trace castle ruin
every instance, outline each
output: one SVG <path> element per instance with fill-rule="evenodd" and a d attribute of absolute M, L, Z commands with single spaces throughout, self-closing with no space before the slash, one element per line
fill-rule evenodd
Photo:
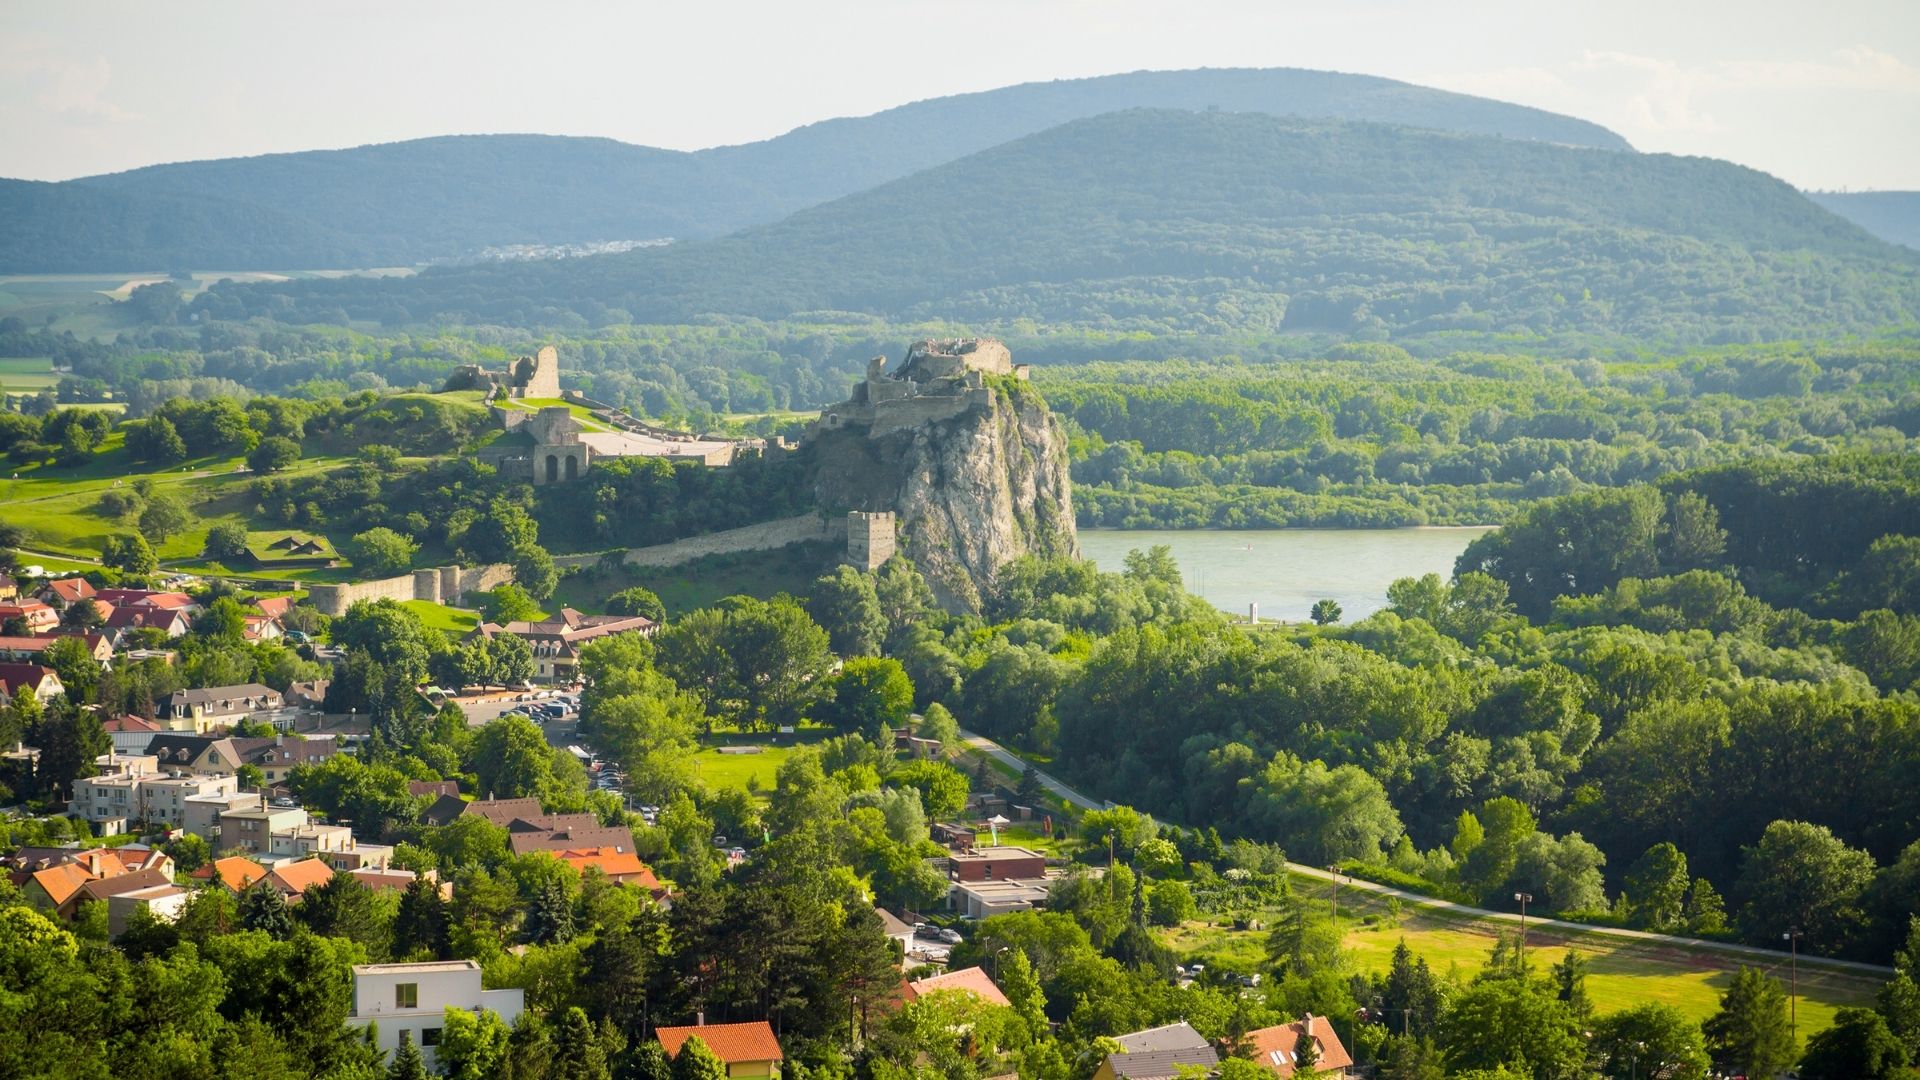
<path fill-rule="evenodd" d="M 847 514 L 847 562 L 864 571 L 875 570 L 893 557 L 896 551 L 896 514 L 889 511 L 874 512 L 852 511 Z"/>
<path fill-rule="evenodd" d="M 819 430 L 864 425 L 876 439 L 896 430 L 912 428 L 958 417 L 972 409 L 989 407 L 992 397 L 985 380 L 992 375 L 1026 380 L 1029 366 L 1014 364 L 1007 346 L 994 339 L 923 340 L 914 344 L 897 370 L 889 372 L 884 355 L 871 359 L 864 381 L 855 385 L 848 401 L 826 408 L 819 417 Z"/>
<path fill-rule="evenodd" d="M 445 387 L 446 391 L 479 390 L 488 392 L 490 398 L 496 395 L 519 399 L 555 399 L 560 398 L 558 353 L 554 346 L 543 346 L 532 356 L 522 356 L 512 361 L 504 371 L 494 371 L 477 364 L 462 365 L 454 370 Z"/>

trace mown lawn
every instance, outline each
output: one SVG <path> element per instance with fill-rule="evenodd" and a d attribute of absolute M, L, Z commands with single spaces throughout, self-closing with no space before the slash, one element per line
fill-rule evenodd
<path fill-rule="evenodd" d="M 474 612 L 423 600 L 402 601 L 403 606 L 414 613 L 426 627 L 463 636 L 479 624 L 479 616 Z"/>
<path fill-rule="evenodd" d="M 1787 984 L 1790 977 L 1788 957 L 1775 961 L 1591 935 L 1573 935 L 1531 927 L 1528 936 L 1529 966 L 1542 974 L 1571 948 L 1590 961 L 1587 989 L 1597 1012 L 1605 1014 L 1652 1000 L 1670 1005 L 1698 1021 L 1716 1013 L 1719 999 L 1741 966 L 1756 966 Z M 1363 972 L 1383 972 L 1390 968 L 1392 953 L 1402 939 L 1440 975 L 1466 982 L 1484 967 L 1498 932 L 1518 929 L 1510 924 L 1477 921 L 1407 906 L 1396 924 L 1385 899 L 1344 887 L 1339 891 L 1343 943 Z M 1870 976 L 1822 970 L 1803 963 L 1799 970 L 1798 1027 L 1802 1041 L 1830 1025 L 1838 1008 L 1871 1004 L 1880 982 Z M 1167 942 L 1184 955 L 1205 957 L 1216 965 L 1248 971 L 1264 968 L 1264 931 L 1238 931 L 1198 922 L 1167 932 Z M 1294 885 L 1324 911 L 1331 901 L 1331 886 L 1324 881 L 1296 877 Z M 1261 921 L 1270 924 L 1273 913 L 1265 913 Z"/>
<path fill-rule="evenodd" d="M 135 523 L 106 516 L 96 507 L 101 496 L 118 485 L 129 488 L 135 479 L 150 479 L 157 490 L 181 497 L 191 511 L 191 527 L 156 546 L 162 560 L 192 559 L 202 551 L 207 533 L 215 525 L 230 522 L 249 524 L 253 507 L 248 494 L 254 474 L 236 471 L 244 463 L 241 457 L 203 458 L 160 469 L 130 460 L 123 447 L 123 433 L 115 431 L 106 438 L 102 451 L 78 467 L 34 466 L 0 474 L 0 503 L 7 507 L 8 519 L 25 527 L 30 534 L 27 549 L 87 557 L 97 556 L 109 535 L 136 531 Z M 300 460 L 288 473 L 311 473 L 335 467 L 346 458 L 317 455 Z"/>

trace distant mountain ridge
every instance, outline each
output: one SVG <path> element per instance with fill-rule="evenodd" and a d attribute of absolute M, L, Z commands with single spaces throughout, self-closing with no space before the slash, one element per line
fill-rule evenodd
<path fill-rule="evenodd" d="M 1920 250 L 1920 191 L 1880 191 L 1851 193 L 1827 192 L 1808 192 L 1808 198 L 1825 208 L 1853 222 L 1878 237 L 1889 242 Z"/>
<path fill-rule="evenodd" d="M 1620 153 L 1372 124 L 1298 121 L 1253 114 L 1135 110 L 1079 120 L 728 237 L 621 256 L 431 271 L 405 281 L 337 280 L 214 289 L 201 303 L 216 318 L 289 311 L 321 322 L 338 314 L 394 322 L 458 319 L 538 327 L 563 311 L 592 320 L 682 322 L 716 314 L 776 319 L 814 311 L 851 311 L 904 320 L 947 319 L 988 327 L 1030 319 L 1114 328 L 1206 332 L 1303 330 L 1365 335 L 1601 332 L 1698 342 L 1781 336 L 1811 327 L 1861 329 L 1911 321 L 1920 313 L 1920 259 L 1815 206 L 1786 184 L 1756 171 L 1709 159 Z"/>
<path fill-rule="evenodd" d="M 763 142 L 685 153 L 601 139 L 532 135 L 449 136 L 365 147 L 162 165 L 53 184 L 0 179 L 0 270 L 18 273 L 177 269 L 308 269 L 410 264 L 466 256 L 489 246 L 718 236 L 879 185 L 1072 120 L 1128 108 L 1158 107 L 1374 121 L 1605 149 L 1630 150 L 1625 140 L 1598 125 L 1546 111 L 1374 77 L 1294 69 L 1232 69 L 1135 73 L 1014 86 L 917 102 L 864 117 L 825 120 Z"/>

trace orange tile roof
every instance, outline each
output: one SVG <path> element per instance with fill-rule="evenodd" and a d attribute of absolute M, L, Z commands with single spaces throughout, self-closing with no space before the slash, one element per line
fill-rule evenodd
<path fill-rule="evenodd" d="M 1285 1077 L 1294 1075 L 1298 1042 L 1304 1030 L 1310 1029 L 1311 1037 L 1318 1043 L 1319 1055 L 1315 1068 L 1321 1070 L 1341 1069 L 1353 1066 L 1352 1058 L 1325 1017 L 1317 1017 L 1309 1014 L 1304 1020 L 1248 1032 L 1246 1038 L 1252 1049 L 1253 1061 Z"/>
<path fill-rule="evenodd" d="M 97 878 L 79 863 L 66 863 L 32 873 L 29 878 L 42 888 L 56 907 L 62 907 L 87 884 Z"/>
<path fill-rule="evenodd" d="M 557 852 L 556 858 L 582 872 L 589 867 L 596 867 L 609 877 L 618 880 L 634 879 L 633 883 L 649 889 L 659 888 L 659 882 L 649 867 L 644 864 L 635 853 L 615 847 L 603 846 Z"/>
<path fill-rule="evenodd" d="M 764 1021 L 743 1023 L 715 1024 L 696 1026 L 663 1026 L 655 1028 L 657 1037 L 669 1058 L 676 1056 L 689 1037 L 698 1036 L 726 1064 L 783 1060 L 782 1051 L 769 1024 Z"/>
<path fill-rule="evenodd" d="M 332 878 L 335 872 L 334 868 L 322 859 L 312 858 L 282 865 L 270 872 L 269 877 L 286 892 L 295 897 L 302 896 L 309 889 L 324 883 Z"/>
<path fill-rule="evenodd" d="M 975 966 L 912 982 L 908 986 L 908 999 L 912 1000 L 936 991 L 957 990 L 969 992 L 994 1005 L 1009 1006 L 1010 1002 L 982 968 Z"/>
<path fill-rule="evenodd" d="M 239 856 L 234 856 L 216 860 L 192 872 L 190 876 L 202 880 L 216 880 L 235 892 L 243 891 L 267 875 L 266 869 L 255 861 Z"/>
<path fill-rule="evenodd" d="M 47 588 L 67 604 L 80 599 L 93 597 L 97 591 L 87 579 L 80 577 L 52 580 L 47 583 Z"/>

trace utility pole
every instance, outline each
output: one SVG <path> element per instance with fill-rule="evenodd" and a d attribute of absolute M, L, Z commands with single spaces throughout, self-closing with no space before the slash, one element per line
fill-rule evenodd
<path fill-rule="evenodd" d="M 1513 897 L 1520 905 L 1519 966 L 1523 975 L 1526 971 L 1525 950 L 1527 941 L 1526 930 L 1526 905 L 1534 900 L 1533 894 L 1522 892 L 1516 892 Z"/>
<path fill-rule="evenodd" d="M 1791 994 L 1790 999 L 1790 1032 L 1797 1048 L 1797 942 L 1803 932 L 1796 926 L 1783 933 L 1783 939 L 1788 940 L 1790 945 Z"/>

